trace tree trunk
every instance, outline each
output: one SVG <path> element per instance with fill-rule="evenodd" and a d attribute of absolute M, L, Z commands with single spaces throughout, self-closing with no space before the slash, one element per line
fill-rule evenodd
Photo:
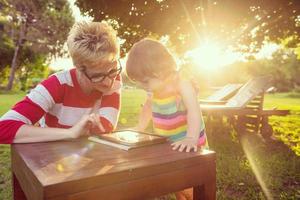
<path fill-rule="evenodd" d="M 10 72 L 9 80 L 7 86 L 6 85 L 6 90 L 9 91 L 11 90 L 13 86 L 13 82 L 15 77 L 15 73 L 17 68 L 17 64 L 19 52 L 23 49 L 22 48 L 24 41 L 25 36 L 27 27 L 27 23 L 25 19 L 25 22 L 21 24 L 19 35 L 19 36 L 14 53 L 14 55 L 12 61 Z"/>

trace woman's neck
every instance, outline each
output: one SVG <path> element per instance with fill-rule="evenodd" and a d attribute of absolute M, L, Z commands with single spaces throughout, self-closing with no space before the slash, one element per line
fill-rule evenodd
<path fill-rule="evenodd" d="M 78 83 L 80 87 L 83 92 L 84 93 L 88 95 L 91 94 L 92 90 L 92 87 L 88 85 L 90 84 L 83 79 L 85 78 L 83 78 L 81 73 L 77 70 L 76 71 L 76 75 L 78 82 Z"/>

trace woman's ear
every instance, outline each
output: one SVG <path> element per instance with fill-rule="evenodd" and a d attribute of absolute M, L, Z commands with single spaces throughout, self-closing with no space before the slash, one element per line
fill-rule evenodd
<path fill-rule="evenodd" d="M 83 71 L 87 69 L 86 68 L 84 65 L 79 64 L 77 65 L 76 66 L 79 71 Z"/>

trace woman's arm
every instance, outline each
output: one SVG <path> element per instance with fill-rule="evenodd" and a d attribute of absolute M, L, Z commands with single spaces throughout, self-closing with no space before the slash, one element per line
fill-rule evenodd
<path fill-rule="evenodd" d="M 56 102 L 60 102 L 63 95 L 62 85 L 60 83 L 57 77 L 53 75 L 36 86 L 24 99 L 13 106 L 13 108 L 3 115 L 0 119 L 0 143 L 12 143 L 18 132 L 18 129 L 25 124 L 31 126 L 38 122 L 45 113 L 49 111 Z"/>
<path fill-rule="evenodd" d="M 95 114 L 91 114 L 89 115 L 84 115 L 77 124 L 72 127 L 68 129 L 60 128 L 47 128 L 37 127 L 30 125 L 25 124 L 19 128 L 15 137 L 13 141 L 13 143 L 24 143 L 35 142 L 54 141 L 59 140 L 76 138 L 80 136 L 85 134 L 89 134 L 89 127 L 96 123 L 95 120 L 98 120 L 95 118 Z"/>
<path fill-rule="evenodd" d="M 69 129 L 57 128 L 45 128 L 37 127 L 30 125 L 25 124 L 19 128 L 13 141 L 13 143 L 22 143 L 37 142 L 52 141 L 73 138 L 71 133 Z"/>

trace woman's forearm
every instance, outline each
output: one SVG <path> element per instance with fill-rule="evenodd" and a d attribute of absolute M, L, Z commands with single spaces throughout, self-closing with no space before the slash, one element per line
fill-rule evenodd
<path fill-rule="evenodd" d="M 69 129 L 57 128 L 47 128 L 37 127 L 30 125 L 24 125 L 19 128 L 13 141 L 13 143 L 24 143 L 37 142 L 52 141 L 59 140 L 68 139 L 72 138 L 72 135 Z"/>

